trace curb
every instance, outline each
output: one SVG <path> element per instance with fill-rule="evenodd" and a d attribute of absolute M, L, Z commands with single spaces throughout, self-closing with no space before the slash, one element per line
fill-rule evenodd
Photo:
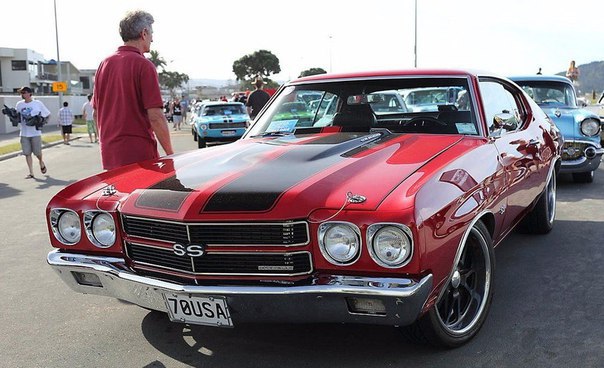
<path fill-rule="evenodd" d="M 0 161 L 2 161 L 22 155 L 22 151 L 19 151 L 21 150 L 9 153 L 2 155 L 0 155 Z M 49 148 L 60 144 L 64 144 L 62 140 L 60 140 L 55 142 L 49 143 L 42 145 L 42 149 Z M 81 136 L 74 136 L 76 137 L 72 137 L 69 141 L 73 141 L 81 138 Z"/>

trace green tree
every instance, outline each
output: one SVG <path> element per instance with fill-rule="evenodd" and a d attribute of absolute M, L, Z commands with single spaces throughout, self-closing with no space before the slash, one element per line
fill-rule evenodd
<path fill-rule="evenodd" d="M 170 90 L 171 94 L 173 94 L 174 89 L 182 86 L 182 84 L 189 82 L 189 77 L 187 74 L 162 70 L 159 74 L 159 81 L 161 85 Z"/>
<path fill-rule="evenodd" d="M 157 70 L 161 69 L 163 71 L 167 65 L 167 63 L 164 58 L 160 56 L 158 51 L 154 50 L 150 50 L 150 55 L 148 58 L 155 66 Z"/>
<path fill-rule="evenodd" d="M 278 58 L 268 50 L 258 50 L 251 54 L 246 55 L 237 60 L 233 64 L 233 71 L 236 76 L 238 81 L 244 82 L 253 80 L 256 76 L 260 76 L 264 79 L 270 80 L 268 77 L 272 74 L 278 73 L 281 71 Z"/>
<path fill-rule="evenodd" d="M 305 70 L 300 73 L 299 77 L 303 77 L 321 74 L 325 74 L 328 72 L 321 68 L 311 68 L 306 70 Z"/>

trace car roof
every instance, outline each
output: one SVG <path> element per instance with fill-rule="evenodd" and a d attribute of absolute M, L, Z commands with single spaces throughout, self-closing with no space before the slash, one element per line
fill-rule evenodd
<path fill-rule="evenodd" d="M 571 84 L 573 83 L 567 78 L 563 76 L 557 75 L 526 75 L 524 76 L 512 76 L 508 78 L 512 80 L 513 81 L 548 81 L 563 82 Z"/>
<path fill-rule="evenodd" d="M 289 82 L 292 84 L 310 82 L 318 82 L 340 80 L 391 77 L 420 76 L 461 76 L 459 77 L 475 76 L 479 74 L 476 72 L 465 70 L 443 69 L 410 69 L 408 70 L 374 71 L 359 72 L 353 73 L 327 74 L 322 74 L 299 78 Z M 481 72 L 480 76 L 487 75 L 496 76 L 489 73 Z"/>
<path fill-rule="evenodd" d="M 214 101 L 210 102 L 206 102 L 202 104 L 207 107 L 210 106 L 230 105 L 243 105 L 243 103 L 239 102 L 233 102 L 217 101 Z"/>

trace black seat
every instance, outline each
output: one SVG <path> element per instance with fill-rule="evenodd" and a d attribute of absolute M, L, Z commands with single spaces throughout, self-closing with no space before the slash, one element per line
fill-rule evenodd
<path fill-rule="evenodd" d="M 335 126 L 341 126 L 343 132 L 367 132 L 377 124 L 377 119 L 369 104 L 357 104 L 353 105 L 344 105 L 341 111 L 334 115 L 332 124 Z"/>

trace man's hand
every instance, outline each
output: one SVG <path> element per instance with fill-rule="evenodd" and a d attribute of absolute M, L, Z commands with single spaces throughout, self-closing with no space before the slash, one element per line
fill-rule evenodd
<path fill-rule="evenodd" d="M 152 129 L 156 136 L 166 155 L 170 155 L 174 153 L 172 147 L 169 129 L 168 128 L 168 123 L 166 118 L 164 115 L 162 108 L 149 108 L 147 112 L 151 125 Z"/>

